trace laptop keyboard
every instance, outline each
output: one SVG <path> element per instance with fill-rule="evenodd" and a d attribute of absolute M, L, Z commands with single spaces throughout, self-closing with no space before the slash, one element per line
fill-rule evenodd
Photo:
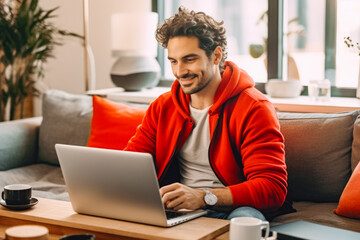
<path fill-rule="evenodd" d="M 179 212 L 166 210 L 165 212 L 166 212 L 167 219 L 170 219 L 185 215 L 187 213 L 181 212 Z"/>

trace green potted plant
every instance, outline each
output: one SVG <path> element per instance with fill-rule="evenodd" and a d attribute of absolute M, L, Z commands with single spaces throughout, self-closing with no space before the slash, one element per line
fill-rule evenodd
<path fill-rule="evenodd" d="M 61 44 L 61 36 L 73 36 L 83 38 L 79 35 L 59 29 L 48 20 L 54 17 L 53 13 L 57 8 L 47 10 L 43 10 L 39 5 L 37 0 L 16 0 L 5 3 L 0 1 L 0 91 L 0 121 L 4 121 L 7 105 L 10 104 L 9 120 L 15 119 L 16 108 L 20 107 L 20 118 L 23 118 L 24 106 L 24 101 L 27 96 L 40 94 L 35 85 L 37 80 L 44 76 L 43 64 L 51 57 L 55 57 L 52 55 L 55 46 Z"/>

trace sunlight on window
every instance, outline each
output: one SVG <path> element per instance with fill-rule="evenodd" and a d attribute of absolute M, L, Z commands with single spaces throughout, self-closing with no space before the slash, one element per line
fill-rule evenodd
<path fill-rule="evenodd" d="M 307 85 L 309 80 L 324 79 L 326 71 L 334 76 L 336 87 L 351 88 L 357 87 L 359 68 L 359 56 L 350 51 L 344 43 L 344 37 L 351 36 L 355 41 L 359 41 L 360 37 L 360 20 L 359 16 L 360 10 L 360 0 L 337 0 L 336 6 L 337 6 L 336 26 L 327 26 L 336 32 L 336 67 L 325 69 L 325 58 L 331 56 L 325 56 L 325 33 L 326 25 L 325 20 L 326 0 L 313 1 L 307 0 L 289 0 L 287 8 L 288 18 L 289 21 L 293 19 L 300 26 L 305 30 L 301 33 L 294 33 L 287 36 L 288 45 L 287 50 L 290 56 L 294 58 L 299 73 L 299 77 L 303 85 Z M 289 31 L 291 31 L 289 23 Z"/>
<path fill-rule="evenodd" d="M 308 85 L 309 81 L 329 78 L 333 85 L 342 88 L 356 88 L 358 84 L 359 67 L 360 57 L 348 48 L 344 42 L 344 38 L 349 36 L 356 42 L 360 42 L 360 0 L 338 0 L 334 1 L 320 0 L 313 1 L 309 0 L 285 0 L 284 5 L 284 56 L 285 60 L 284 73 L 285 79 L 299 79 L 303 85 Z M 205 5 L 203 0 L 174 0 L 165 2 L 165 18 L 169 17 L 175 13 L 180 5 L 196 11 L 202 11 L 212 16 L 217 20 L 224 20 L 227 31 L 228 45 L 228 60 L 233 61 L 250 74 L 256 82 L 267 82 L 266 58 L 267 20 L 268 0 L 207 0 Z M 169 63 L 165 61 L 165 78 L 174 79 Z M 165 59 L 168 58 L 165 50 Z"/>
<path fill-rule="evenodd" d="M 309 80 L 313 80 L 324 79 L 325 59 L 325 10 L 325 0 L 310 1 L 308 0 L 289 0 L 286 8 L 287 18 L 284 20 L 288 23 L 284 31 L 285 33 L 287 44 L 287 50 L 289 57 L 294 58 L 294 64 L 293 68 L 296 68 L 298 72 L 299 78 L 303 85 L 308 85 Z M 289 65 L 289 72 L 291 69 Z"/>
<path fill-rule="evenodd" d="M 358 81 L 360 60 L 360 56 L 356 54 L 353 50 L 348 48 L 344 42 L 344 37 L 350 36 L 354 42 L 360 42 L 360 0 L 338 0 L 337 23 L 337 47 L 336 60 L 337 70 L 336 81 L 336 85 L 340 87 L 351 87 L 353 88 L 358 86 Z"/>
<path fill-rule="evenodd" d="M 180 5 L 184 6 L 191 10 L 198 11 L 202 11 L 218 20 L 224 20 L 224 24 L 227 31 L 228 49 L 228 60 L 232 61 L 238 64 L 239 67 L 245 70 L 258 82 L 266 82 L 267 78 L 267 73 L 264 61 L 266 53 L 257 58 L 253 58 L 249 53 L 249 48 L 251 44 L 263 45 L 264 41 L 267 37 L 267 21 L 259 21 L 259 19 L 263 13 L 267 11 L 267 0 L 254 0 L 250 1 L 246 0 L 207 0 L 205 5 L 203 0 L 180 0 L 176 1 L 165 1 L 165 18 L 169 17 L 175 13 Z M 174 79 L 169 63 L 166 59 L 165 63 L 165 78 Z M 165 60 L 167 57 L 167 53 L 165 50 Z"/>

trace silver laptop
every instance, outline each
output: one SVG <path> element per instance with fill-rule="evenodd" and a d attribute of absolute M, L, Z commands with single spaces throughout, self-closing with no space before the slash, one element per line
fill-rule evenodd
<path fill-rule="evenodd" d="M 187 211 L 183 212 L 165 211 L 161 198 L 152 156 L 147 153 L 142 153 L 94 148 L 76 146 L 70 145 L 56 144 L 55 146 L 73 209 L 79 213 L 136 222 L 167 227 L 175 225 L 201 216 L 207 213 L 205 210 Z"/>

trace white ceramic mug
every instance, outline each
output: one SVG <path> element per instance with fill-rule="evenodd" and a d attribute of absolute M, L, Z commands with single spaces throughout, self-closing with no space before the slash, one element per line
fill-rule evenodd
<path fill-rule="evenodd" d="M 235 217 L 237 218 L 232 218 L 230 224 L 230 240 L 260 240 L 262 236 L 261 237 L 262 229 L 266 228 L 265 240 L 268 238 L 269 234 L 269 222 L 267 221 L 263 221 L 259 219 L 251 217 Z"/>
<path fill-rule="evenodd" d="M 331 94 L 331 84 L 329 80 L 327 79 L 324 79 L 320 80 L 309 80 L 308 87 L 308 93 L 309 97 L 313 100 L 326 101 L 330 100 Z"/>

